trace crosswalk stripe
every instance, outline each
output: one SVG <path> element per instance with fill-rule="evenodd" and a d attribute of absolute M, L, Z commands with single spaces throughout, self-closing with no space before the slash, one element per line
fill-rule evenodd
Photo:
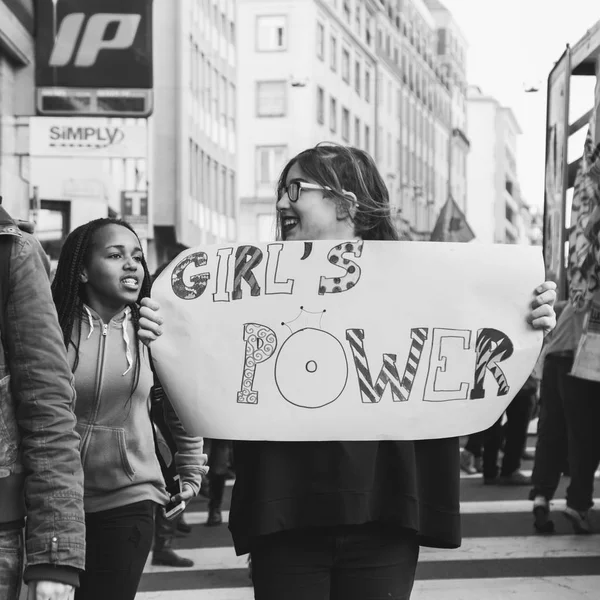
<path fill-rule="evenodd" d="M 185 520 L 188 524 L 192 525 L 203 524 L 206 522 L 208 515 L 208 511 L 189 511 L 189 510 L 185 512 Z M 222 515 L 223 523 L 229 523 L 229 510 L 223 510 Z"/>
<path fill-rule="evenodd" d="M 578 576 L 574 577 L 516 578 L 454 579 L 436 579 L 416 581 L 412 597 L 419 600 L 447 600 L 448 598 L 464 600 L 500 599 L 507 598 L 523 599 L 542 598 L 566 600 L 581 600 L 594 598 L 589 590 L 600 589 L 600 576 Z M 139 592 L 135 600 L 253 600 L 254 596 L 252 589 L 248 588 L 217 588 L 201 590 L 179 590 Z"/>
<path fill-rule="evenodd" d="M 461 470 L 460 475 L 460 479 L 483 479 L 482 473 L 468 474 Z M 532 470 L 523 469 L 519 471 L 524 475 L 528 477 L 532 477 Z M 595 472 L 595 478 L 598 479 L 600 478 L 600 470 Z"/>
<path fill-rule="evenodd" d="M 419 562 L 447 561 L 498 560 L 524 558 L 551 558 L 595 557 L 600 559 L 600 535 L 583 536 L 569 535 L 545 539 L 538 536 L 470 538 L 464 539 L 461 548 L 450 550 L 421 547 Z M 200 572 L 218 569 L 244 569 L 248 561 L 246 556 L 237 557 L 232 547 L 219 547 L 217 548 L 199 548 L 178 550 L 178 554 L 194 561 L 195 566 L 186 569 Z M 154 566 L 148 563 L 144 573 L 174 572 L 180 570 L 172 567 Z"/>
<path fill-rule="evenodd" d="M 497 513 L 501 514 L 512 513 L 519 513 L 521 512 L 528 513 L 532 511 L 533 505 L 532 501 L 526 500 L 504 500 L 500 501 L 490 501 L 462 502 L 460 506 L 461 514 L 474 514 Z M 566 503 L 565 499 L 556 499 L 551 502 L 551 510 L 564 510 Z M 600 499 L 594 499 L 595 504 L 600 503 Z"/>
<path fill-rule="evenodd" d="M 513 513 L 528 513 L 532 511 L 533 506 L 532 501 L 526 500 L 503 500 L 499 501 L 487 501 L 461 502 L 460 509 L 461 514 L 477 514 L 496 513 L 500 514 Z M 208 511 L 186 511 L 185 518 L 190 525 L 204 524 L 208 516 Z M 563 510 L 567 502 L 563 499 L 554 499 L 551 504 L 551 510 Z M 229 523 L 229 510 L 222 511 L 223 523 Z M 600 506 L 600 498 L 595 498 L 593 503 Z"/>
<path fill-rule="evenodd" d="M 460 474 L 460 478 L 463 479 L 483 479 L 483 477 L 482 473 L 468 474 L 461 470 Z M 528 470 L 524 469 L 520 471 L 524 475 L 530 478 L 532 474 L 532 470 Z"/>

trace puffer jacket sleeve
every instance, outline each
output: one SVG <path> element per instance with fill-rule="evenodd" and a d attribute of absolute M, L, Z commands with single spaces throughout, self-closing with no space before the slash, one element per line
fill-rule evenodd
<path fill-rule="evenodd" d="M 83 502 L 83 473 L 79 452 L 80 437 L 75 431 L 73 375 L 67 361 L 66 353 L 52 298 L 41 246 L 33 236 L 23 233 L 21 239 L 14 244 L 10 269 L 10 289 L 7 306 L 7 325 L 6 339 L 11 380 L 11 388 L 17 408 L 16 415 L 21 437 L 22 460 L 25 471 L 25 495 L 27 514 L 26 543 L 28 570 L 44 565 L 54 567 L 57 571 L 65 567 L 83 570 L 85 560 L 85 526 Z"/>
<path fill-rule="evenodd" d="M 208 472 L 207 459 L 207 455 L 203 453 L 203 438 L 195 436 L 188 435 L 180 421 L 166 394 L 163 399 L 163 408 L 165 421 L 171 433 L 177 449 L 174 457 L 176 469 L 181 478 L 182 483 L 187 483 L 191 485 L 196 496 L 199 493 L 202 481 L 202 476 Z"/>

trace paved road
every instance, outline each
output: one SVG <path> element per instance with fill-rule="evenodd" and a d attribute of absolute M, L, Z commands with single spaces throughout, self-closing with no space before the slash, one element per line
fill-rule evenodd
<path fill-rule="evenodd" d="M 588 536 L 574 536 L 569 524 L 560 513 L 567 481 L 562 482 L 554 504 L 557 533 L 551 536 L 536 536 L 532 527 L 531 502 L 526 500 L 529 487 L 509 488 L 483 485 L 480 476 L 462 478 L 463 546 L 456 551 L 422 549 L 412 600 L 561 600 L 600 599 L 600 516 L 595 523 L 598 534 Z M 206 518 L 206 501 L 200 498 L 189 507 L 187 514 L 188 522 L 195 524 L 190 536 L 176 541 L 181 553 L 195 561 L 195 568 L 179 570 L 147 566 L 137 598 L 143 600 L 250 600 L 253 596 L 247 575 L 245 557 L 235 557 L 226 524 L 215 529 L 202 526 Z M 227 508 L 231 490 L 228 486 L 226 496 Z M 523 469 L 532 469 L 531 463 L 524 463 Z M 600 483 L 597 479 L 597 496 Z"/>

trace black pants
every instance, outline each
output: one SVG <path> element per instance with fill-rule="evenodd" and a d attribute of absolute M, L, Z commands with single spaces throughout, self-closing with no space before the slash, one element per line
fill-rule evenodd
<path fill-rule="evenodd" d="M 467 442 L 464 449 L 470 452 L 477 458 L 479 458 L 482 456 L 485 434 L 485 430 L 480 432 L 474 433 L 469 435 Z"/>
<path fill-rule="evenodd" d="M 346 526 L 347 527 L 297 530 L 264 536 L 251 548 L 252 576 L 256 600 L 408 600 L 412 592 L 419 551 L 415 533 L 405 530 L 384 528 L 374 524 Z"/>
<path fill-rule="evenodd" d="M 152 542 L 154 521 L 153 514 L 155 504 L 149 500 L 133 504 L 97 513 L 86 513 L 86 568 L 80 579 L 80 585 L 75 594 L 75 600 L 134 600 Z"/>
<path fill-rule="evenodd" d="M 507 423 L 506 421 L 504 453 L 500 475 L 508 476 L 520 468 L 522 454 L 525 448 L 528 428 L 534 404 L 534 397 L 532 393 L 519 391 L 506 410 Z M 498 458 L 503 439 L 502 418 L 501 418 L 485 432 L 483 450 L 483 472 L 484 478 L 495 478 L 498 474 Z"/>
<path fill-rule="evenodd" d="M 585 511 L 593 506 L 594 477 L 600 463 L 600 382 L 586 380 L 568 375 L 566 379 L 566 392 L 565 413 L 567 424 L 568 452 L 571 481 L 567 491 L 567 506 L 579 511 Z"/>
<path fill-rule="evenodd" d="M 532 476 L 533 488 L 530 495 L 530 500 L 541 495 L 549 501 L 553 498 L 565 467 L 567 452 L 567 428 L 565 410 L 567 399 L 568 374 L 572 368 L 573 358 L 551 354 L 545 358 L 540 390 L 540 408 L 534 466 Z"/>

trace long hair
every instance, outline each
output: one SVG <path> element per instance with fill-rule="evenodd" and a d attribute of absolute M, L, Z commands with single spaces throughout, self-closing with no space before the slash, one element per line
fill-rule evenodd
<path fill-rule="evenodd" d="M 75 350 L 75 358 L 73 366 L 73 373 L 77 368 L 79 361 L 79 351 L 81 339 L 81 329 L 80 322 L 84 315 L 85 287 L 80 277 L 86 264 L 88 263 L 95 234 L 103 227 L 114 224 L 124 227 L 133 233 L 139 239 L 136 233 L 130 225 L 122 220 L 110 218 L 101 218 L 89 222 L 75 229 L 66 239 L 61 251 L 54 279 L 51 286 L 53 299 L 56 307 L 58 318 L 66 348 L 72 345 Z M 137 332 L 140 316 L 138 303 L 129 304 L 136 334 L 137 349 L 132 387 L 132 394 L 139 382 L 140 368 L 140 362 L 139 341 L 137 337 Z M 142 262 L 144 277 L 137 301 L 150 296 L 150 289 L 151 281 L 145 257 L 142 255 Z M 77 329 L 77 339 L 73 341 L 73 331 L 76 321 L 79 325 Z"/>
<path fill-rule="evenodd" d="M 356 236 L 366 240 L 398 240 L 399 236 L 391 218 L 388 190 L 373 160 L 369 154 L 357 148 L 330 143 L 322 143 L 302 152 L 289 161 L 282 171 L 277 186 L 277 198 L 280 197 L 285 187 L 288 174 L 293 165 L 297 164 L 305 175 L 320 185 L 329 187 L 333 191 L 325 191 L 325 195 L 333 199 L 338 205 L 347 209 L 350 215 L 350 205 L 352 201 L 344 191 L 351 192 L 356 196 L 358 204 L 353 219 Z M 282 239 L 281 218 L 277 217 L 277 238 Z"/>

